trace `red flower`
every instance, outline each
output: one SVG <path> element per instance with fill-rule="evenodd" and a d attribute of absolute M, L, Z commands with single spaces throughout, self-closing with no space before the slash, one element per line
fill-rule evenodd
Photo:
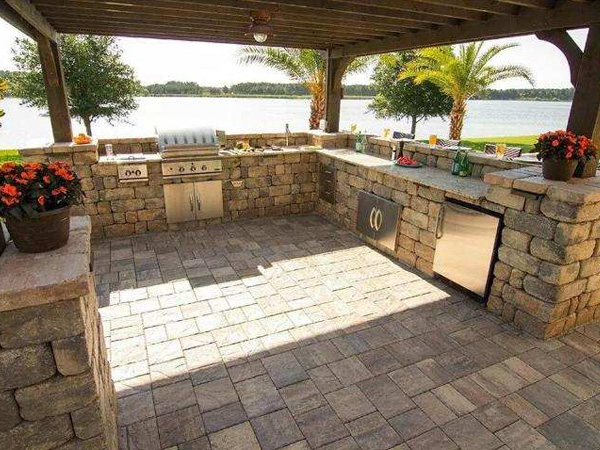
<path fill-rule="evenodd" d="M 560 143 L 558 143 L 560 142 L 556 139 L 552 141 L 551 145 L 554 147 L 558 147 Z"/>
<path fill-rule="evenodd" d="M 73 174 L 69 171 L 65 169 L 61 168 L 61 169 L 56 170 L 55 175 L 60 177 L 68 181 L 72 181 L 74 178 Z"/>
<path fill-rule="evenodd" d="M 14 197 L 19 195 L 20 194 L 18 190 L 15 186 L 9 184 L 5 184 L 0 187 L 0 192 L 5 195 Z"/>
<path fill-rule="evenodd" d="M 51 193 L 53 196 L 57 196 L 62 194 L 66 194 L 67 192 L 67 188 L 63 186 L 59 186 L 58 188 L 52 190 Z"/>
<path fill-rule="evenodd" d="M 11 206 L 15 205 L 19 203 L 19 198 L 15 197 L 7 197 L 3 196 L 2 195 L 1 200 L 6 206 Z"/>
<path fill-rule="evenodd" d="M 49 176 L 48 175 L 44 175 L 42 178 L 45 184 L 50 184 L 51 182 L 51 180 Z"/>
<path fill-rule="evenodd" d="M 39 205 L 44 206 L 46 201 L 45 197 L 41 195 L 41 196 L 38 197 L 37 201 Z"/>

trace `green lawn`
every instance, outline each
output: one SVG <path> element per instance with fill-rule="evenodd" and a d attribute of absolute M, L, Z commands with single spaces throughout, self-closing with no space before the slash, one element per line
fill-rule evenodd
<path fill-rule="evenodd" d="M 461 145 L 462 145 L 483 151 L 486 143 L 504 143 L 508 146 L 513 147 L 521 147 L 525 153 L 533 151 L 533 146 L 537 140 L 538 135 L 529 135 L 527 136 L 514 136 L 496 137 L 474 138 L 467 138 L 461 139 Z"/>
<path fill-rule="evenodd" d="M 21 160 L 21 156 L 20 156 L 18 151 L 16 150 L 0 150 L 0 164 L 1 162 L 10 161 L 16 161 Z"/>

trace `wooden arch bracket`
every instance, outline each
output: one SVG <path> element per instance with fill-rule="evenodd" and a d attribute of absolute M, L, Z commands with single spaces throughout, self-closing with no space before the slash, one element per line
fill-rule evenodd
<path fill-rule="evenodd" d="M 554 30 L 549 30 L 539 31 L 535 34 L 538 39 L 543 40 L 552 44 L 562 51 L 568 62 L 570 68 L 571 82 L 574 87 L 576 87 L 580 68 L 583 55 L 582 51 L 577 44 L 568 33 L 566 29 L 556 29 Z"/>

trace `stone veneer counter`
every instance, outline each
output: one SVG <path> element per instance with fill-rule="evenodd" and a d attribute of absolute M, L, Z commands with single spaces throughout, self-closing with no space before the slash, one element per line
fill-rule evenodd
<path fill-rule="evenodd" d="M 90 261 L 91 254 L 90 237 L 91 224 L 89 218 L 73 218 L 69 243 L 61 249 L 41 254 L 22 254 L 11 243 L 0 259 L 0 445 L 3 450 L 48 449 L 80 449 L 117 450 L 116 397 L 106 353 Z"/>
<path fill-rule="evenodd" d="M 375 170 L 384 174 L 390 175 L 425 186 L 445 191 L 446 193 L 453 194 L 463 199 L 468 199 L 477 202 L 485 198 L 488 186 L 481 179 L 472 177 L 459 177 L 451 174 L 449 170 L 440 169 L 426 166 L 419 168 L 406 168 L 395 165 L 390 161 L 377 156 L 361 153 L 348 149 L 334 149 L 332 150 L 319 150 L 318 152 L 326 156 L 355 165 Z"/>

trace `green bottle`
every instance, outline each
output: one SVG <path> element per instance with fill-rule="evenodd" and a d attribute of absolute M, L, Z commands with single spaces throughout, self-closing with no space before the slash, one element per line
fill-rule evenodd
<path fill-rule="evenodd" d="M 452 167 L 452 174 L 464 177 L 470 176 L 472 173 L 472 165 L 469 160 L 469 155 L 468 151 L 462 150 L 457 151 L 453 160 Z"/>

